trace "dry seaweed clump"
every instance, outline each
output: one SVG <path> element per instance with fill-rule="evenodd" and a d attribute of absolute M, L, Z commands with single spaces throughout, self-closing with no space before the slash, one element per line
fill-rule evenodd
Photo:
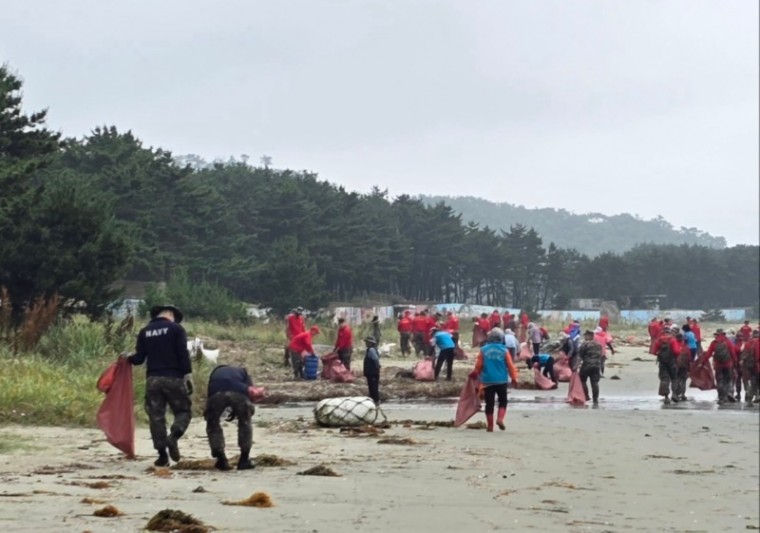
<path fill-rule="evenodd" d="M 81 500 L 80 499 L 80 503 L 87 504 L 102 504 L 107 503 L 103 500 L 95 498 L 86 497 Z"/>
<path fill-rule="evenodd" d="M 330 468 L 322 464 L 298 473 L 298 475 L 324 476 L 331 477 L 340 477 L 342 476 Z"/>
<path fill-rule="evenodd" d="M 257 467 L 273 467 L 288 466 L 292 466 L 296 464 L 295 462 L 290 460 L 284 459 L 272 454 L 261 454 L 253 458 Z"/>
<path fill-rule="evenodd" d="M 148 473 L 157 477 L 165 478 L 173 476 L 169 467 L 159 467 L 151 466 L 146 469 L 146 473 Z"/>
<path fill-rule="evenodd" d="M 171 470 L 198 471 L 211 471 L 215 470 L 215 459 L 201 459 L 197 460 L 182 460 L 171 466 Z M 231 463 L 237 462 L 239 459 L 239 454 L 229 459 Z"/>
<path fill-rule="evenodd" d="M 405 437 L 392 436 L 378 440 L 377 444 L 385 444 L 406 445 L 414 445 L 418 443 L 411 438 Z"/>
<path fill-rule="evenodd" d="M 124 515 L 119 509 L 112 505 L 107 505 L 102 508 L 98 509 L 93 512 L 93 516 L 100 517 L 116 517 Z"/>
<path fill-rule="evenodd" d="M 151 518 L 146 526 L 146 530 L 151 531 L 167 532 L 186 533 L 208 533 L 213 529 L 194 517 L 181 511 L 169 509 L 164 509 Z"/>
<path fill-rule="evenodd" d="M 229 505 L 244 506 L 262 508 L 269 508 L 274 506 L 270 496 L 264 492 L 254 492 L 252 495 L 245 499 L 237 501 L 223 501 L 222 505 Z"/>

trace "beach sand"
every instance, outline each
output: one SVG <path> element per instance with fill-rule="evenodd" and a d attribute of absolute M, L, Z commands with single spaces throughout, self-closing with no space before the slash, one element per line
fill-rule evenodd
<path fill-rule="evenodd" d="M 124 460 L 96 430 L 22 426 L 2 427 L 0 441 L 21 446 L 0 454 L 0 526 L 9 531 L 140 531 L 157 511 L 167 508 L 188 512 L 219 531 L 323 532 L 452 531 L 705 531 L 742 531 L 760 528 L 760 418 L 758 408 L 745 406 L 715 407 L 715 391 L 686 393 L 693 399 L 683 405 L 663 407 L 657 397 L 657 368 L 643 348 L 629 347 L 611 359 L 602 386 L 602 400 L 599 409 L 569 407 L 563 402 L 567 384 L 554 391 L 519 390 L 512 392 L 506 432 L 393 424 L 380 435 L 342 433 L 337 429 L 315 428 L 310 407 L 259 408 L 254 418 L 254 454 L 274 454 L 297 464 L 242 472 L 174 471 L 166 478 L 146 472 L 154 458 L 147 428 L 137 429 L 137 461 Z M 385 404 L 384 409 L 390 420 L 445 421 L 454 419 L 455 403 Z M 209 457 L 203 421 L 195 419 L 181 445 L 184 458 L 201 459 Z M 221 505 L 224 500 L 241 500 L 260 490 L 270 495 L 275 507 L 263 509 Z M 301 476 L 296 473 L 321 464 L 331 467 L 340 477 Z M 114 518 L 97 518 L 91 514 L 108 503 L 125 514 Z M 229 456 L 237 454 L 235 425 L 225 424 Z M 396 436 L 413 440 L 406 444 L 379 444 L 379 439 Z M 97 498 L 101 504 L 80 503 L 83 498 Z M 101 481 L 109 485 L 102 489 L 87 485 Z M 485 420 L 481 412 L 470 421 Z"/>

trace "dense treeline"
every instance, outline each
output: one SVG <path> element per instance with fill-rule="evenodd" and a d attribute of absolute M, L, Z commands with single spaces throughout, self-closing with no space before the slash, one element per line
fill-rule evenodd
<path fill-rule="evenodd" d="M 616 300 L 624 305 L 628 298 L 646 294 L 668 294 L 670 306 L 711 307 L 723 305 L 757 305 L 759 271 L 758 246 L 718 250 L 699 246 L 641 246 L 622 255 L 602 254 L 592 259 L 571 249 L 544 243 L 537 231 L 515 223 L 507 232 L 467 223 L 444 203 L 429 205 L 406 195 L 391 200 L 379 187 L 366 194 L 346 191 L 307 172 L 280 171 L 233 161 L 197 166 L 177 164 L 168 151 L 144 147 L 135 136 L 112 127 L 97 128 L 83 140 L 62 140 L 44 127 L 44 112 L 27 117 L 20 111 L 20 82 L 6 69 L 0 71 L 0 176 L 3 185 L 0 200 L 0 284 L 8 288 L 15 303 L 28 301 L 58 293 L 97 314 L 113 296 L 107 285 L 120 278 L 150 281 L 167 280 L 178 268 L 192 280 L 218 284 L 240 299 L 270 305 L 280 312 L 298 304 L 314 308 L 333 300 L 353 300 L 378 295 L 409 301 L 455 301 L 527 308 L 563 307 L 571 297 L 595 297 Z"/>
<path fill-rule="evenodd" d="M 546 208 L 533 209 L 507 203 L 496 203 L 480 198 L 462 197 L 422 196 L 425 204 L 445 203 L 462 215 L 465 222 L 475 222 L 483 226 L 487 225 L 493 228 L 508 230 L 510 226 L 518 223 L 534 228 L 548 242 L 562 242 L 565 247 L 575 249 L 592 257 L 607 252 L 623 253 L 641 244 L 694 244 L 717 248 L 726 248 L 726 240 L 722 237 L 715 237 L 697 229 L 683 227 L 676 229 L 661 216 L 649 221 L 627 213 L 609 216 L 599 213 L 575 214 L 564 209 Z"/>

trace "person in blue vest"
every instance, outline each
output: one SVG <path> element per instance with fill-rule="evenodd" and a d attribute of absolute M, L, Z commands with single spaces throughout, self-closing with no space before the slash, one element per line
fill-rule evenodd
<path fill-rule="evenodd" d="M 445 330 L 434 327 L 430 329 L 431 337 L 430 346 L 438 347 L 439 353 L 435 368 L 435 380 L 437 381 L 444 362 L 446 363 L 446 381 L 452 381 L 453 362 L 455 354 L 455 349 L 456 345 L 453 339 L 452 334 Z"/>
<path fill-rule="evenodd" d="M 231 412 L 228 421 L 238 418 L 238 443 L 240 450 L 240 456 L 237 466 L 238 470 L 252 469 L 256 466 L 250 459 L 253 432 L 251 422 L 251 418 L 256 411 L 249 395 L 249 389 L 252 385 L 252 380 L 246 369 L 242 367 L 219 365 L 211 372 L 208 383 L 206 407 L 204 411 L 204 417 L 206 421 L 206 430 L 212 457 L 216 458 L 215 468 L 225 471 L 231 469 L 225 453 L 225 442 L 223 430 L 220 424 L 220 419 L 223 413 L 229 408 Z"/>
<path fill-rule="evenodd" d="M 532 357 L 527 363 L 529 369 L 534 367 L 537 365 L 539 369 L 542 369 L 542 374 L 546 377 L 550 378 L 554 383 L 558 383 L 553 367 L 555 362 L 554 358 L 548 354 L 541 353 Z"/>
<path fill-rule="evenodd" d="M 484 393 L 486 406 L 485 410 L 488 432 L 493 432 L 495 400 L 498 396 L 498 408 L 497 425 L 501 430 L 505 430 L 504 418 L 506 414 L 508 401 L 507 392 L 507 385 L 511 382 L 515 389 L 518 385 L 518 373 L 514 365 L 509 351 L 504 343 L 503 334 L 498 330 L 492 330 L 488 335 L 485 343 L 481 348 L 476 360 L 475 369 L 469 374 L 470 378 L 480 378 L 480 382 L 485 388 Z"/>

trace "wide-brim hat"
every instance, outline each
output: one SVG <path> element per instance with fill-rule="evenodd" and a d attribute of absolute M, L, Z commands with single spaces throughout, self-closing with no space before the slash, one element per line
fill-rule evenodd
<path fill-rule="evenodd" d="M 377 345 L 377 341 L 373 336 L 369 336 L 363 339 L 365 343 Z"/>
<path fill-rule="evenodd" d="M 168 310 L 172 312 L 174 316 L 174 321 L 178 324 L 182 322 L 183 318 L 183 314 L 176 306 L 169 304 L 165 304 L 161 305 L 157 305 L 151 308 L 150 313 L 150 317 L 153 319 L 157 317 L 162 311 Z"/>

